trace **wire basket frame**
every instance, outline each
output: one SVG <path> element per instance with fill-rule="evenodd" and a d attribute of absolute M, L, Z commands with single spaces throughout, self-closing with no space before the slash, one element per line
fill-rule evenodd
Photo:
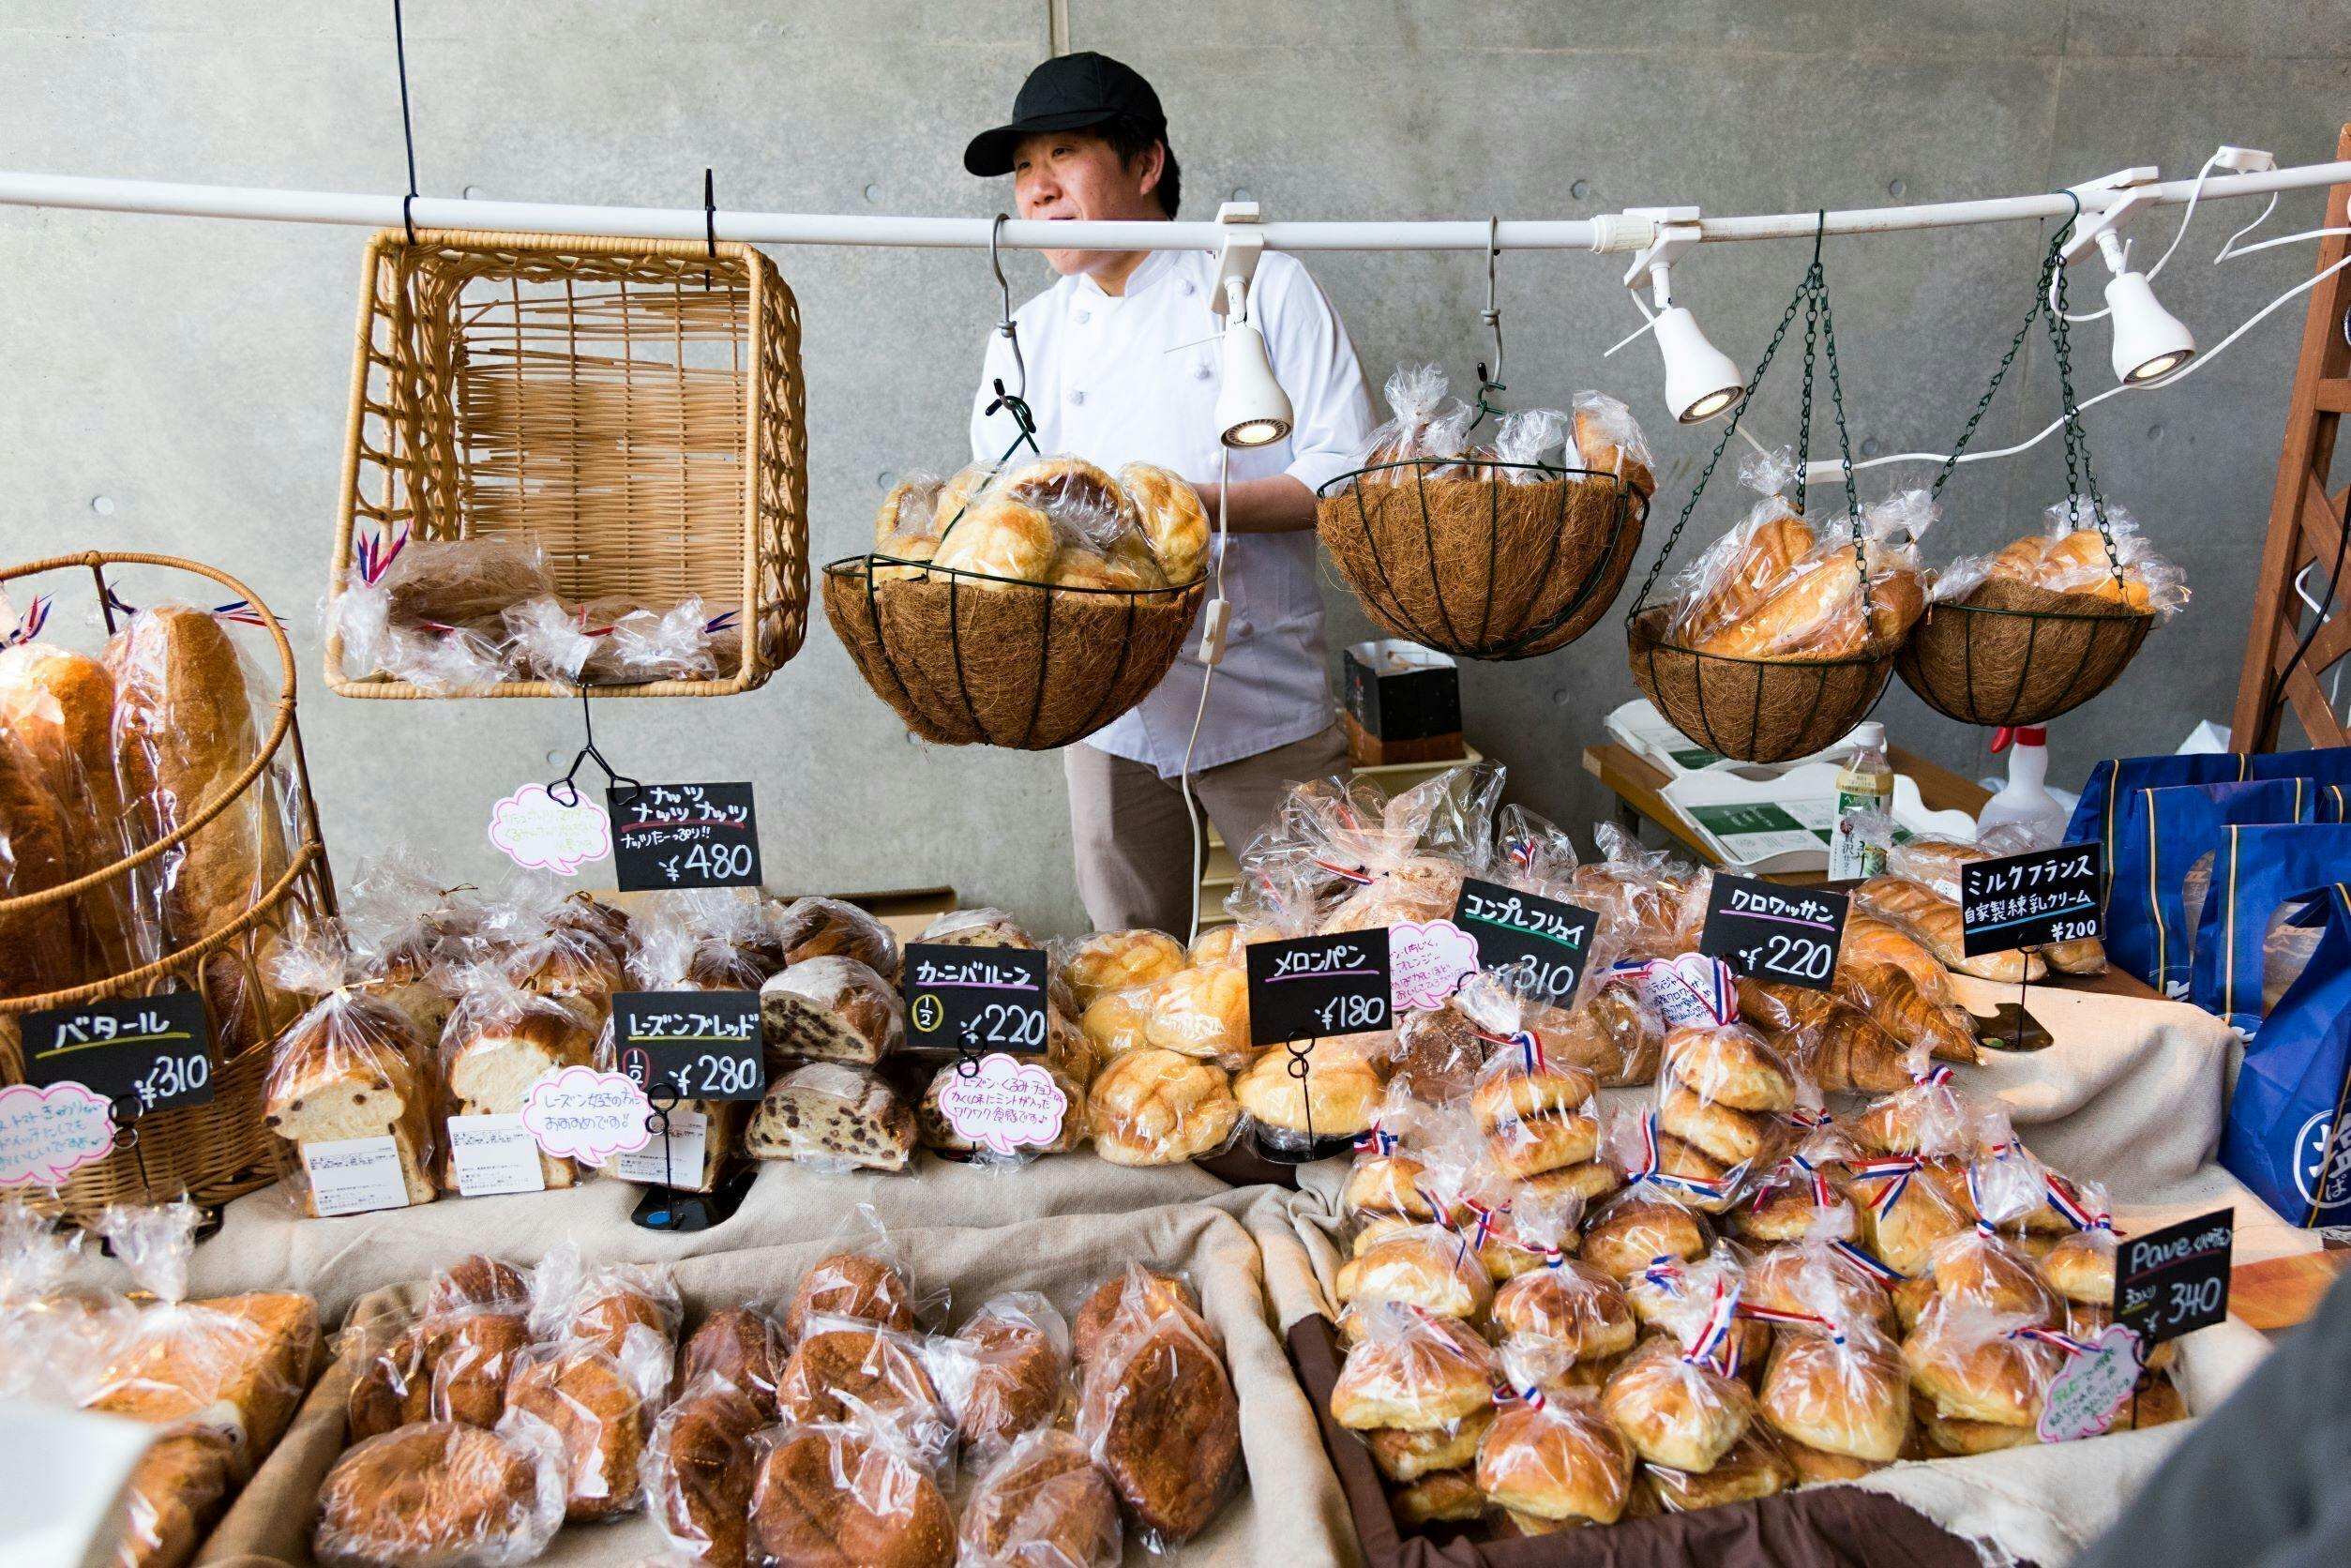
<path fill-rule="evenodd" d="M 1179 655 L 1208 588 L 1205 577 L 1180 587 L 1138 590 L 1053 586 L 880 554 L 835 560 L 823 568 L 823 597 L 828 619 L 869 686 L 922 739 L 943 745 L 982 744 L 1025 750 L 1055 749 L 1082 739 L 1129 710 L 1160 683 Z"/>
<path fill-rule="evenodd" d="M 109 565 L 163 566 L 208 579 L 247 602 L 274 641 L 279 680 L 271 723 L 248 764 L 214 795 L 198 804 L 173 830 L 111 865 L 29 894 L 0 899 L 0 927 L 134 878 L 234 808 L 278 812 L 272 794 L 279 777 L 287 790 L 280 823 L 294 834 L 284 868 L 231 920 L 151 962 L 79 985 L 0 1001 L 0 1078 L 22 1081 L 21 1019 L 28 1013 L 180 989 L 202 996 L 217 1049 L 212 1101 L 142 1116 L 118 1134 L 118 1152 L 76 1171 L 61 1188 L 30 1192 L 33 1203 L 86 1220 L 113 1201 L 155 1201 L 185 1194 L 201 1204 L 218 1204 L 277 1180 L 273 1140 L 263 1121 L 264 1086 L 274 1039 L 301 1010 L 264 974 L 264 956 L 280 936 L 335 917 L 338 907 L 295 715 L 296 676 L 293 650 L 282 628 L 249 587 L 227 574 L 194 561 L 156 554 L 92 550 L 0 569 L 0 583 L 53 571 L 87 569 L 111 626 L 113 603 L 103 573 Z"/>
<path fill-rule="evenodd" d="M 1627 625 L 1631 669 L 1637 687 L 1677 729 L 1724 757 L 1757 763 L 1776 763 L 1809 755 L 1833 745 L 1873 711 L 1888 687 L 1894 667 L 1894 650 L 1875 644 L 1857 654 L 1830 658 L 1757 658 L 1701 652 L 1676 641 L 1667 633 L 1670 605 L 1638 610 Z"/>
<path fill-rule="evenodd" d="M 1648 516 L 1648 497 L 1619 475 L 1595 470 L 1477 460 L 1476 467 L 1537 475 L 1536 480 L 1435 477 L 1437 470 L 1460 465 L 1460 459 L 1420 458 L 1373 464 L 1335 477 L 1319 489 L 1318 534 L 1371 620 L 1393 634 L 1453 656 L 1500 661 L 1537 656 L 1565 646 L 1588 630 L 1611 606 L 1634 563 Z M 1391 475 L 1366 485 L 1365 475 Z"/>
<path fill-rule="evenodd" d="M 2034 597 L 2068 601 L 2064 604 L 1932 603 L 1896 659 L 1904 684 L 1936 711 L 1961 722 L 1994 727 L 2044 724 L 2101 694 L 2123 672 L 2154 625 L 2154 614 L 2117 604 L 2100 609 L 2081 609 L 2082 597 L 2011 583 L 1987 583 L 1971 597 L 1984 597 L 2005 588 L 2014 598 Z"/>
<path fill-rule="evenodd" d="M 757 688 L 802 646 L 808 597 L 805 397 L 796 301 L 771 261 L 748 244 L 424 231 L 414 240 L 391 229 L 374 235 L 367 253 L 329 599 L 340 596 L 368 535 L 379 550 L 396 541 L 532 540 L 543 548 L 558 594 L 577 603 L 613 597 L 666 607 L 690 596 L 741 606 L 740 656 L 716 676 L 597 686 L 605 697 L 727 696 Z M 329 687 L 347 697 L 399 700 L 435 696 L 571 697 L 577 686 L 524 677 L 432 693 L 387 675 L 347 675 L 339 637 L 328 637 L 325 670 Z"/>

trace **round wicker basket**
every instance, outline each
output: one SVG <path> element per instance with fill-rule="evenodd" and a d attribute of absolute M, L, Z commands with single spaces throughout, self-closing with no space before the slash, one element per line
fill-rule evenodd
<path fill-rule="evenodd" d="M 103 569 L 113 565 L 163 567 L 198 576 L 247 601 L 274 640 L 279 678 L 273 718 L 249 763 L 219 792 L 199 804 L 174 830 L 106 867 L 18 897 L 0 899 L 0 924 L 128 879 L 259 792 L 266 811 L 273 779 L 283 780 L 288 839 L 285 867 L 233 918 L 152 962 L 72 988 L 0 1000 L 0 1068 L 10 1082 L 22 1078 L 22 1019 L 28 1013 L 185 989 L 203 996 L 216 1048 L 212 1101 L 142 1115 L 120 1136 L 118 1152 L 76 1172 L 61 1188 L 30 1194 L 33 1202 L 87 1219 L 112 1202 L 160 1200 L 185 1195 L 201 1204 L 214 1204 L 270 1184 L 278 1175 L 261 1105 L 272 1041 L 295 1014 L 263 973 L 263 956 L 276 935 L 336 914 L 335 894 L 295 719 L 295 667 L 287 636 L 250 589 L 227 574 L 199 563 L 157 554 L 92 551 L 36 561 L 0 570 L 0 583 L 54 571 L 88 570 L 98 602 L 113 615 Z"/>
<path fill-rule="evenodd" d="M 2030 584 L 1997 580 L 1983 583 L 1963 601 L 1930 605 L 1897 657 L 1897 669 L 1905 684 L 1937 712 L 1965 723 L 1988 726 L 2041 725 L 2080 705 L 2110 686 L 2135 656 L 2155 621 L 2152 613 L 2086 595 L 2059 593 Z"/>
<path fill-rule="evenodd" d="M 1896 652 L 1889 647 L 1832 659 L 1750 658 L 1702 653 L 1672 641 L 1665 632 L 1672 607 L 1660 604 L 1636 611 L 1628 622 L 1629 662 L 1636 686 L 1677 729 L 1724 757 L 1755 763 L 1777 763 L 1817 752 L 1840 739 L 1874 709 L 1891 681 Z"/>
<path fill-rule="evenodd" d="M 1537 475 L 1531 481 L 1431 477 L 1454 460 L 1417 459 L 1377 464 L 1339 476 L 1319 490 L 1318 534 L 1370 618 L 1392 634 L 1456 656 L 1499 660 L 1531 657 L 1561 648 L 1590 629 L 1613 602 L 1637 552 L 1648 514 L 1648 498 L 1614 474 L 1490 461 L 1480 466 Z"/>
<path fill-rule="evenodd" d="M 923 739 L 944 745 L 982 744 L 1017 749 L 1050 750 L 1081 740 L 1131 708 L 1157 685 L 1176 659 L 1207 591 L 1205 579 L 1179 588 L 1137 591 L 1054 587 L 872 554 L 833 561 L 823 569 L 823 599 L 828 619 L 870 687 Z M 876 568 L 903 570 L 905 577 L 877 579 Z"/>

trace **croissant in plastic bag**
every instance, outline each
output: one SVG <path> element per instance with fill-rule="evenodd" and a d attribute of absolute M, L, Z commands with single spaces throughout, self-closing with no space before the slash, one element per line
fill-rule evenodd
<path fill-rule="evenodd" d="M 1926 597 L 1915 544 L 1938 513 L 1925 490 L 1911 490 L 1864 508 L 1850 529 L 1831 524 L 1817 544 L 1772 581 L 1755 607 L 1693 643 L 1699 653 L 1744 658 L 1839 658 L 1898 644 L 1923 610 Z"/>

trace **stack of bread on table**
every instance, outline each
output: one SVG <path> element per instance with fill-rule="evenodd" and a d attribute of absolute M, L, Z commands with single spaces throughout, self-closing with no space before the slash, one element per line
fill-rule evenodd
<path fill-rule="evenodd" d="M 249 668 L 231 628 L 242 604 L 214 611 L 170 602 L 128 614 L 96 656 L 42 637 L 39 618 L 0 641 L 0 900 L 21 897 L 90 876 L 193 823 L 218 801 L 219 812 L 140 869 L 103 881 L 69 897 L 0 918 L 0 998 L 28 997 L 105 981 L 195 945 L 243 917 L 285 877 L 300 831 L 287 822 L 287 799 L 274 764 L 232 799 L 230 790 L 260 756 L 263 737 Z M 267 1039 L 296 1009 L 269 985 L 266 967 L 281 920 L 273 913 L 213 951 L 199 967 L 214 1024 L 215 1068 Z M 14 1017 L 0 1014 L 0 1080 L 23 1078 Z"/>
<path fill-rule="evenodd" d="M 124 1568 L 176 1568 L 191 1560 L 217 1520 L 280 1439 L 318 1369 L 322 1340 L 317 1308 L 309 1297 L 289 1292 L 257 1292 L 207 1300 L 183 1299 L 199 1214 L 183 1203 L 107 1209 L 96 1228 L 133 1276 L 134 1294 L 87 1288 L 70 1278 L 83 1237 L 53 1230 L 48 1220 L 19 1205 L 0 1207 L 0 1396 L 68 1405 L 147 1424 L 158 1433 L 130 1473 L 115 1560 Z"/>
<path fill-rule="evenodd" d="M 981 588 L 1002 589 L 1029 582 L 1067 589 L 1142 591 L 1186 587 L 1200 578 L 1209 542 L 1210 524 L 1197 491 L 1171 471 L 1143 463 L 1129 463 L 1114 476 L 1079 457 L 1046 456 L 969 466 L 945 480 L 918 476 L 900 481 L 885 497 L 877 518 L 875 548 L 867 566 L 875 581 L 928 580 L 934 568 Z"/>
<path fill-rule="evenodd" d="M 472 1257 L 435 1276 L 413 1311 L 381 1310 L 346 1332 L 347 1448 L 320 1485 L 313 1545 L 326 1568 L 414 1568 L 425 1563 L 529 1561 L 565 1526 L 645 1516 L 659 1561 L 774 1568 L 1051 1563 L 1069 1568 L 1112 1568 L 1130 1530 L 1155 1549 L 1172 1548 L 1211 1523 L 1240 1476 L 1239 1409 L 1220 1343 L 1185 1282 L 1130 1264 L 1063 1313 L 1035 1291 L 1000 1293 L 945 1333 L 946 1292 L 918 1292 L 905 1269 L 872 1252 L 841 1252 L 812 1264 L 781 1300 L 708 1306 L 690 1329 L 676 1289 L 658 1269 L 588 1263 L 563 1248 L 531 1270 Z"/>

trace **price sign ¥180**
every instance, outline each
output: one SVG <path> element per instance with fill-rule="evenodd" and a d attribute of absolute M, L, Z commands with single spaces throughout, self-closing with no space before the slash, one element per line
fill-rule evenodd
<path fill-rule="evenodd" d="M 655 784 L 608 790 L 617 885 L 622 891 L 759 885 L 762 877 L 752 784 L 739 783 Z"/>
<path fill-rule="evenodd" d="M 40 1087 L 62 1082 L 81 1083 L 110 1101 L 130 1096 L 142 1115 L 213 1100 L 211 1038 L 203 999 L 195 992 L 173 992 L 143 998 L 95 1002 L 77 1007 L 28 1013 L 23 1022 L 25 1081 Z"/>
<path fill-rule="evenodd" d="M 615 1049 L 622 1071 L 650 1097 L 665 1089 L 685 1101 L 757 1101 L 765 1093 L 765 1068 L 759 997 L 753 992 L 616 992 L 611 1000 Z"/>
<path fill-rule="evenodd" d="M 1246 954 L 1250 1039 L 1258 1047 L 1387 1029 L 1393 1016 L 1389 931 L 1383 928 L 1248 944 Z"/>
<path fill-rule="evenodd" d="M 1830 987 L 1849 908 L 1848 896 L 1817 888 L 1795 887 L 1714 873 L 1698 952 L 1728 961 L 1739 972 L 1762 981 L 1774 981 L 1816 989 Z"/>
<path fill-rule="evenodd" d="M 1047 985 L 1046 954 L 1036 950 L 914 942 L 906 948 L 902 972 L 907 1010 L 907 1040 L 910 1048 L 972 1053 L 1042 1054 L 1047 1044 Z"/>

